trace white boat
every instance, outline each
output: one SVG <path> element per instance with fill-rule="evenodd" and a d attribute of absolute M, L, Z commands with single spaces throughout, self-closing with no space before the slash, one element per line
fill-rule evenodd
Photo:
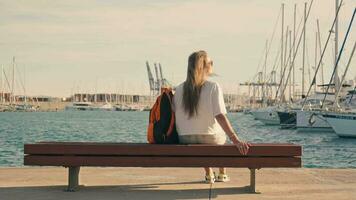
<path fill-rule="evenodd" d="M 115 109 L 110 103 L 106 103 L 102 105 L 95 106 L 94 110 L 99 111 L 114 111 Z"/>
<path fill-rule="evenodd" d="M 326 120 L 322 115 L 325 113 L 325 110 L 321 110 L 320 107 L 324 98 L 325 94 L 326 93 L 318 92 L 317 93 L 308 98 L 304 107 L 304 109 L 298 110 L 296 110 L 296 126 L 299 132 L 300 131 L 327 131 L 332 132 L 333 130 L 329 123 Z M 324 108 L 327 108 L 333 105 L 334 99 L 334 94 L 330 93 L 328 95 L 327 93 L 324 103 Z"/>
<path fill-rule="evenodd" d="M 114 105 L 115 112 L 116 111 L 128 111 L 131 109 L 127 106 L 122 104 L 118 104 Z"/>
<path fill-rule="evenodd" d="M 38 110 L 35 106 L 28 104 L 17 104 L 14 106 L 14 110 L 20 112 L 36 112 Z"/>
<path fill-rule="evenodd" d="M 70 111 L 90 111 L 95 110 L 95 108 L 92 104 L 91 102 L 74 102 L 71 104 L 66 106 L 65 109 L 65 110 Z"/>
<path fill-rule="evenodd" d="M 324 111 L 318 110 L 297 110 L 296 113 L 296 126 L 299 132 L 300 131 L 333 131 L 332 127 L 330 125 L 327 121 L 322 115 L 324 114 Z"/>
<path fill-rule="evenodd" d="M 142 106 L 136 105 L 132 105 L 130 106 L 129 107 L 129 111 L 143 111 L 144 108 Z"/>
<path fill-rule="evenodd" d="M 13 111 L 14 109 L 8 105 L 6 104 L 0 104 L 0 112 L 2 112 Z"/>
<path fill-rule="evenodd" d="M 335 112 L 328 112 L 323 115 L 323 116 L 328 122 L 332 127 L 336 134 L 340 137 L 356 137 L 356 112 L 349 113 Z"/>
<path fill-rule="evenodd" d="M 251 110 L 253 109 L 250 108 L 244 108 L 243 111 L 244 114 L 251 114 Z"/>
<path fill-rule="evenodd" d="M 258 120 L 267 125 L 279 125 L 280 122 L 277 111 L 278 107 L 276 106 L 272 106 L 274 107 L 268 107 L 252 110 L 251 109 L 251 114 L 253 115 L 256 120 Z"/>

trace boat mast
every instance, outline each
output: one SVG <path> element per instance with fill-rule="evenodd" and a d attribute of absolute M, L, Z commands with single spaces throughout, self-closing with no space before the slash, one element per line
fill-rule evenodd
<path fill-rule="evenodd" d="M 317 63 L 317 56 L 318 40 L 318 32 L 315 32 L 315 48 L 314 55 L 315 59 L 314 60 L 314 73 L 316 73 Z M 314 93 L 316 93 L 316 88 L 317 84 L 315 79 L 314 89 Z"/>
<path fill-rule="evenodd" d="M 14 91 L 15 81 L 14 83 L 15 79 L 15 56 L 13 56 L 12 74 L 12 78 L 11 93 L 10 104 L 14 103 L 15 101 Z"/>
<path fill-rule="evenodd" d="M 96 77 L 95 84 L 95 88 L 94 101 L 95 105 L 97 102 L 97 91 L 98 81 Z"/>
<path fill-rule="evenodd" d="M 321 110 L 323 108 L 326 97 L 327 94 L 331 84 L 333 77 L 335 77 L 336 70 L 337 70 L 340 59 L 342 54 L 344 50 L 345 44 L 348 38 L 350 30 L 352 26 L 353 21 L 355 16 L 356 11 L 356 7 L 353 12 L 353 14 L 346 33 L 340 50 L 338 55 L 337 58 L 329 83 L 325 93 L 324 96 L 321 106 Z M 337 101 L 336 91 L 335 94 L 335 101 Z M 341 3 L 338 9 L 340 8 L 342 4 Z M 338 86 L 341 87 L 342 87 L 342 85 Z"/>
<path fill-rule="evenodd" d="M 289 34 L 289 55 L 292 56 L 292 32 L 290 29 Z M 291 78 L 288 79 L 289 83 L 289 100 L 291 103 L 292 98 L 293 100 L 292 91 L 292 82 Z M 292 67 L 291 65 L 292 65 L 291 59 L 289 59 L 289 66 Z"/>
<path fill-rule="evenodd" d="M 295 61 L 296 55 L 295 55 L 298 51 L 302 38 L 304 32 L 304 28 L 305 28 L 303 25 L 303 29 L 300 35 L 297 43 L 296 50 L 295 54 L 292 57 L 291 54 L 288 58 L 288 59 L 292 59 L 292 63 L 296 62 Z M 312 0 L 310 1 L 312 2 L 310 2 L 306 17 L 306 21 L 308 18 L 314 1 Z M 291 70 L 291 67 L 290 67 L 287 73 L 287 80 L 290 76 Z M 281 88 L 283 89 L 282 93 L 284 93 L 285 88 Z M 278 91 L 277 89 L 276 95 L 277 97 Z"/>
<path fill-rule="evenodd" d="M 356 46 L 356 42 L 355 41 L 353 48 L 348 62 L 345 70 L 340 82 L 340 86 L 339 86 L 337 91 L 335 95 L 335 96 L 339 96 L 339 94 L 341 90 L 343 83 L 345 79 L 345 77 L 349 68 L 350 64 L 354 54 Z M 340 107 L 338 103 L 338 97 L 334 103 L 335 108 L 336 107 Z"/>
<path fill-rule="evenodd" d="M 317 27 L 318 37 L 319 51 L 320 57 L 322 53 L 321 44 L 321 36 L 320 32 L 319 19 L 317 19 Z M 321 83 L 324 84 L 324 76 L 323 63 L 321 59 L 321 61 Z"/>
<path fill-rule="evenodd" d="M 296 10 L 297 4 L 294 4 L 294 17 L 293 22 L 294 20 L 293 25 L 293 58 L 290 58 L 294 60 L 295 53 L 296 49 L 295 45 L 296 39 Z M 295 67 L 294 62 L 292 62 L 293 78 L 293 97 L 295 94 Z"/>
<path fill-rule="evenodd" d="M 267 85 L 266 81 L 267 77 L 266 73 L 268 72 L 266 72 L 267 64 L 268 48 L 268 38 L 266 41 L 266 47 L 265 58 L 263 74 L 262 92 L 262 98 L 263 104 L 266 104 L 261 106 L 267 106 L 267 103 L 266 99 L 268 95 L 266 94 L 267 92 Z"/>
<path fill-rule="evenodd" d="M 285 32 L 285 38 L 284 53 L 284 62 L 285 66 L 283 67 L 287 68 L 288 64 L 287 66 L 287 60 L 286 56 L 288 51 L 288 38 L 289 26 L 287 26 L 287 28 Z M 285 82 L 285 86 L 283 87 L 287 87 L 288 85 L 288 79 L 284 79 L 286 80 Z M 284 100 L 286 95 L 283 92 L 283 94 Z"/>
<path fill-rule="evenodd" d="M 26 69 L 24 65 L 24 78 L 23 83 L 24 97 L 24 103 L 26 106 L 27 102 L 27 98 L 26 85 Z"/>
<path fill-rule="evenodd" d="M 1 83 L 0 81 L 1 85 L 1 101 L 0 102 L 3 103 L 4 101 L 4 88 L 3 84 L 4 86 L 3 75 L 3 65 L 1 65 Z"/>
<path fill-rule="evenodd" d="M 313 81 L 316 77 L 316 74 L 318 71 L 321 65 L 322 61 L 323 58 L 327 47 L 329 43 L 329 41 L 331 37 L 332 32 L 330 31 L 329 32 L 329 33 L 324 46 L 323 49 L 322 53 L 320 54 L 320 58 L 318 66 L 317 64 L 316 73 L 314 74 Z M 307 98 L 308 97 L 312 87 L 312 84 L 310 84 L 310 88 L 309 86 L 306 96 L 302 104 L 302 109 L 303 111 Z M 333 71 L 332 76 L 331 75 L 330 80 L 328 86 L 324 95 L 324 100 L 326 97 L 326 95 L 328 91 L 330 85 L 333 79 L 334 73 L 336 71 Z M 336 16 L 335 15 L 335 17 L 332 24 L 331 28 L 329 30 L 333 30 L 335 25 L 336 20 Z M 337 12 L 337 14 L 338 16 L 341 6 L 339 6 Z M 321 109 L 323 106 L 324 105 L 321 105 Z M 343 0 L 341 0 L 342 3 Z"/>
<path fill-rule="evenodd" d="M 304 96 L 305 84 L 305 56 L 306 52 L 305 49 L 306 33 L 306 14 L 307 4 L 305 1 L 304 6 L 304 20 L 303 37 L 303 46 L 302 63 L 302 97 Z"/>
<path fill-rule="evenodd" d="M 338 21 L 338 15 L 336 14 L 338 9 L 339 4 L 339 0 L 335 0 L 335 13 L 336 17 L 335 28 L 334 33 L 335 31 L 335 49 L 334 53 L 335 51 L 334 64 L 336 65 L 338 53 L 338 37 L 339 33 L 337 32 L 339 32 L 338 23 L 339 19 Z M 335 89 L 338 88 L 339 80 L 338 71 L 337 68 L 335 72 L 334 79 Z M 335 100 L 337 99 L 337 95 L 336 97 L 335 95 Z M 334 94 L 336 95 L 336 93 Z"/>
<path fill-rule="evenodd" d="M 285 6 L 283 2 L 282 5 L 282 16 L 281 21 L 282 19 L 281 26 L 281 70 L 280 68 L 281 83 L 280 88 L 283 88 L 284 77 L 283 76 L 284 57 L 284 47 L 283 49 L 284 45 L 284 6 Z M 283 93 L 281 93 L 280 101 L 282 102 L 283 100 Z"/>

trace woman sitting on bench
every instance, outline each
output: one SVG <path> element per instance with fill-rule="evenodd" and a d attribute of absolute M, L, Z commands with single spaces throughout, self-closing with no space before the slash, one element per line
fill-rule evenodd
<path fill-rule="evenodd" d="M 188 68 L 186 81 L 176 87 L 176 91 L 173 100 L 173 105 L 175 112 L 177 129 L 180 143 L 185 144 L 215 144 L 222 145 L 226 143 L 226 134 L 230 139 L 236 145 L 238 149 L 243 155 L 247 154 L 249 148 L 249 144 L 242 141 L 238 138 L 225 114 L 226 114 L 226 110 L 223 97 L 223 93 L 220 87 L 216 82 L 208 81 L 207 78 L 212 74 L 213 61 L 210 59 L 205 51 L 198 51 L 191 54 L 188 59 Z M 218 176 L 216 178 L 211 167 L 206 167 L 205 170 L 206 174 L 205 179 L 207 183 L 213 183 L 216 181 L 224 182 L 229 181 L 225 168 L 220 168 Z"/>

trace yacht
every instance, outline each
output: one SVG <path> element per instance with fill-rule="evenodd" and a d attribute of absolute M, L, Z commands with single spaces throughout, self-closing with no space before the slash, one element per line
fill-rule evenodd
<path fill-rule="evenodd" d="M 94 110 L 99 111 L 114 111 L 115 109 L 110 103 L 106 103 L 102 105 L 95 106 Z"/>
<path fill-rule="evenodd" d="M 74 102 L 71 104 L 66 106 L 65 109 L 65 110 L 70 111 L 90 111 L 95 110 L 95 108 L 92 104 L 91 102 Z"/>
<path fill-rule="evenodd" d="M 14 110 L 16 111 L 23 112 L 35 112 L 39 109 L 38 108 L 32 105 L 26 104 L 17 104 L 14 106 Z"/>
<path fill-rule="evenodd" d="M 354 112 L 328 112 L 323 115 L 323 116 L 331 126 L 335 132 L 339 137 L 356 137 L 356 110 L 352 111 Z"/>
<path fill-rule="evenodd" d="M 289 109 L 282 111 L 277 111 L 277 113 L 279 118 L 279 122 L 282 129 L 296 128 L 296 110 L 290 109 Z"/>
<path fill-rule="evenodd" d="M 138 105 L 133 105 L 129 106 L 129 111 L 143 111 L 144 108 Z"/>
<path fill-rule="evenodd" d="M 329 109 L 327 108 L 332 106 L 334 102 L 334 93 L 330 93 L 326 94 L 325 102 L 324 103 L 324 108 L 326 109 L 320 109 L 325 93 L 321 92 L 316 92 L 316 94 L 309 98 L 309 99 L 304 107 L 304 109 L 298 110 L 296 112 L 296 126 L 299 132 L 300 131 L 333 131 L 332 127 L 330 125 L 322 115 Z"/>
<path fill-rule="evenodd" d="M 279 118 L 277 112 L 278 106 L 270 106 L 272 107 L 268 107 L 252 110 L 251 113 L 254 117 L 257 121 L 258 120 L 267 125 L 279 125 Z"/>
<path fill-rule="evenodd" d="M 118 104 L 114 105 L 114 110 L 117 111 L 128 111 L 131 109 L 127 106 L 122 104 Z"/>
<path fill-rule="evenodd" d="M 335 112 L 326 112 L 323 116 L 331 126 L 335 132 L 339 137 L 356 137 L 356 96 L 355 89 L 350 91 L 349 91 L 345 98 L 345 100 L 341 103 L 342 109 L 341 111 Z"/>
<path fill-rule="evenodd" d="M 301 99 L 296 102 L 287 106 L 284 111 L 282 109 L 278 111 L 278 118 L 279 116 L 281 128 L 297 128 L 297 112 L 299 112 L 299 129 L 300 129 L 304 128 L 301 126 L 309 126 L 306 124 L 313 123 L 313 121 L 308 121 L 310 120 L 310 116 L 303 112 L 302 111 L 302 105 L 305 99 Z M 321 104 L 322 98 L 323 98 L 321 94 L 315 94 L 310 97 L 306 100 L 305 104 L 307 108 L 303 109 L 305 111 L 311 111 L 311 110 L 315 111 L 319 110 Z M 331 99 L 327 100 L 328 104 L 331 104 Z M 305 121 L 308 120 L 307 122 Z M 307 127 L 310 128 L 312 127 Z"/>

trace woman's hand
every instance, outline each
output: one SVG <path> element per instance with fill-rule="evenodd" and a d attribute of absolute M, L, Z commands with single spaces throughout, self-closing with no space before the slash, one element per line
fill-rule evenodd
<path fill-rule="evenodd" d="M 238 140 L 235 144 L 239 151 L 242 155 L 247 155 L 250 145 L 250 144 L 240 140 Z"/>
<path fill-rule="evenodd" d="M 229 121 L 225 115 L 224 114 L 220 114 L 214 117 L 216 118 L 216 119 L 225 132 L 229 137 L 231 141 L 235 144 L 239 151 L 242 155 L 246 155 L 248 152 L 250 145 L 250 144 L 238 139 L 238 138 L 233 129 Z"/>

